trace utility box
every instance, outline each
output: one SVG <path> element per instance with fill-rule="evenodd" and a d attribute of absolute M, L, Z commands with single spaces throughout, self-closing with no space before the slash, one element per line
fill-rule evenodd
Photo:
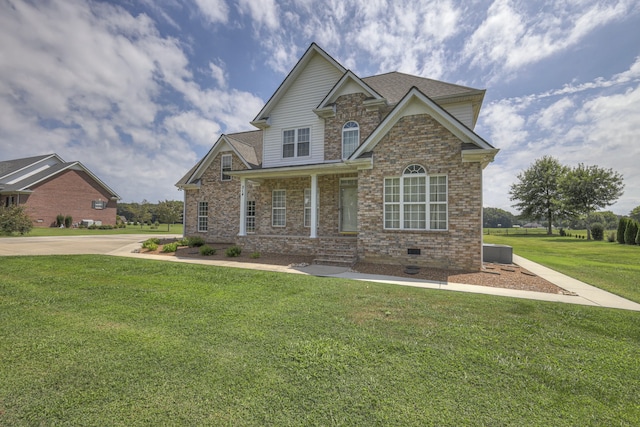
<path fill-rule="evenodd" d="M 504 264 L 513 264 L 513 251 L 511 246 L 494 244 L 483 244 L 483 262 L 488 262 Z"/>

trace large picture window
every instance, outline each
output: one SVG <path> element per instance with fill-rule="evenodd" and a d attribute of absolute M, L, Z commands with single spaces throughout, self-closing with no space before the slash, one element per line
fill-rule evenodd
<path fill-rule="evenodd" d="M 198 203 L 198 232 L 204 232 L 208 231 L 208 202 L 204 201 Z"/>
<path fill-rule="evenodd" d="M 349 121 L 343 126 L 342 135 L 342 159 L 347 159 L 357 148 L 359 144 L 359 135 L 360 135 L 358 122 L 353 121 Z"/>
<path fill-rule="evenodd" d="M 448 226 L 447 221 L 448 213 L 447 196 L 447 175 L 427 175 L 425 168 L 419 165 L 409 165 L 403 172 L 401 177 L 384 178 L 384 229 L 436 230 L 446 230 Z"/>
<path fill-rule="evenodd" d="M 272 226 L 277 227 L 284 227 L 286 224 L 286 190 L 273 190 L 272 195 Z"/>
<path fill-rule="evenodd" d="M 283 158 L 300 157 L 309 156 L 310 150 L 310 128 L 302 128 L 298 129 L 285 130 L 283 133 Z"/>

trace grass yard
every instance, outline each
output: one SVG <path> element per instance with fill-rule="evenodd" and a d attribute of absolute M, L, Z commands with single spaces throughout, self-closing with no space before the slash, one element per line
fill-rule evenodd
<path fill-rule="evenodd" d="M 67 228 L 45 227 L 33 227 L 31 231 L 25 235 L 30 237 L 39 236 L 69 236 L 92 235 L 134 234 L 183 234 L 183 224 L 171 224 L 168 231 L 167 224 L 160 224 L 157 229 L 146 226 L 139 226 L 129 225 L 125 228 L 119 228 L 108 230 L 81 228 Z M 14 233 L 13 237 L 20 236 Z M 0 237 L 8 237 L 0 234 Z"/>
<path fill-rule="evenodd" d="M 9 257 L 1 258 L 0 307 L 0 425 L 119 425 L 340 426 L 511 425 L 515 426 L 640 425 L 640 313 L 626 311 L 323 278 L 125 258 L 86 256 Z"/>
<path fill-rule="evenodd" d="M 505 244 L 513 247 L 514 253 L 528 259 L 541 264 L 584 282 L 640 303 L 640 247 L 602 241 L 589 241 L 572 237 L 567 237 L 539 235 L 508 235 L 484 234 L 484 243 Z"/>

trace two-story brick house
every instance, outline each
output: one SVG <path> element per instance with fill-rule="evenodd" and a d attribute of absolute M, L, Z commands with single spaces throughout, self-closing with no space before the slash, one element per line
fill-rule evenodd
<path fill-rule="evenodd" d="M 176 185 L 185 192 L 185 235 L 202 235 L 208 241 L 234 242 L 249 252 L 311 254 L 320 259 L 408 264 L 477 271 L 482 265 L 482 171 L 499 151 L 473 132 L 485 91 L 395 72 L 363 78 L 346 69 L 316 45 L 312 44 L 252 122 L 259 130 L 221 135 L 207 154 Z"/>

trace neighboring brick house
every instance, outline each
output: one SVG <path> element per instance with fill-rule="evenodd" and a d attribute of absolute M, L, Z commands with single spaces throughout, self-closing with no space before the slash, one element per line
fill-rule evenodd
<path fill-rule="evenodd" d="M 473 132 L 485 91 L 395 72 L 363 78 L 346 69 L 313 43 L 251 123 L 260 130 L 220 136 L 206 156 L 175 185 L 185 192 L 185 235 L 202 235 L 207 241 L 232 242 L 251 252 L 302 254 L 313 254 L 318 260 L 396 263 L 464 270 L 479 270 L 482 265 L 482 171 L 499 151 Z"/>
<path fill-rule="evenodd" d="M 107 225 L 115 225 L 117 212 L 117 201 L 121 197 L 78 161 L 64 162 L 56 153 L 28 158 L 0 161 L 0 206 L 20 205 L 24 206 L 26 213 L 32 218 L 34 227 L 47 227 L 54 226 L 58 215 L 71 216 L 74 223 L 79 223 L 83 220 L 90 220 Z"/>

